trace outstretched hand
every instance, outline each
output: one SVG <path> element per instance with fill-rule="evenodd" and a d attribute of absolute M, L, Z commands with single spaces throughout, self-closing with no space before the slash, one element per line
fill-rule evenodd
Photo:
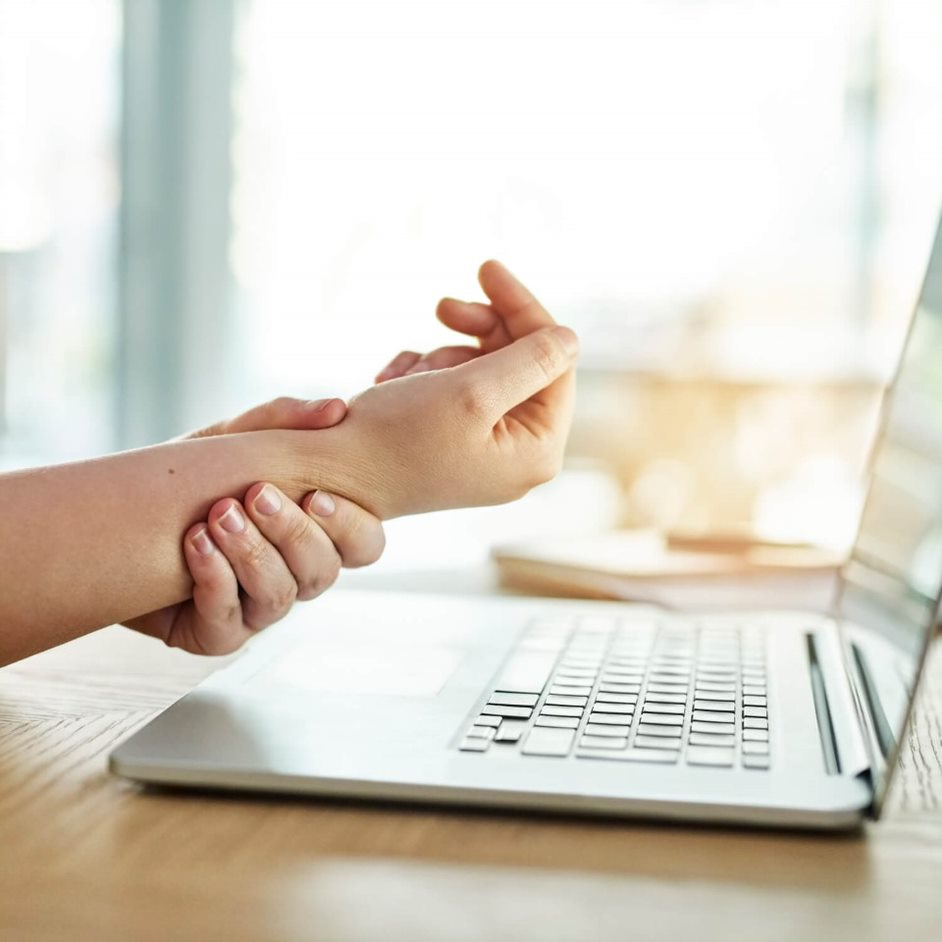
<path fill-rule="evenodd" d="M 377 377 L 377 384 L 350 401 L 348 418 L 336 434 L 345 436 L 352 473 L 362 479 L 347 493 L 383 518 L 438 509 L 508 502 L 555 475 L 559 469 L 572 414 L 575 382 L 573 369 L 579 341 L 570 329 L 558 326 L 540 302 L 501 264 L 490 260 L 481 267 L 478 277 L 490 303 L 482 304 L 445 299 L 438 306 L 438 317 L 449 326 L 478 340 L 477 346 L 447 346 L 423 355 L 409 351 L 401 352 Z"/>

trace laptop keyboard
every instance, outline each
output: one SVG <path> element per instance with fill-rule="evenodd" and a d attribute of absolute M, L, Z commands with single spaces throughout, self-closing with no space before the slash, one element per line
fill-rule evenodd
<path fill-rule="evenodd" d="M 704 627 L 693 624 L 647 625 L 594 616 L 575 619 L 542 619 L 531 625 L 505 663 L 472 721 L 463 725 L 458 748 L 467 753 L 586 758 L 618 761 L 764 770 L 771 768 L 764 632 L 750 627 Z"/>

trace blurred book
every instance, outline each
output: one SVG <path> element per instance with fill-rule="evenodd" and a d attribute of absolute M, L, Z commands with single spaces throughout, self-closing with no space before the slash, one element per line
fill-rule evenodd
<path fill-rule="evenodd" d="M 492 550 L 502 588 L 537 594 L 602 599 L 645 601 L 673 608 L 762 607 L 799 604 L 814 607 L 831 591 L 844 554 L 808 544 L 764 542 L 737 533 L 664 535 L 653 531 L 619 530 L 594 536 L 505 545 Z"/>

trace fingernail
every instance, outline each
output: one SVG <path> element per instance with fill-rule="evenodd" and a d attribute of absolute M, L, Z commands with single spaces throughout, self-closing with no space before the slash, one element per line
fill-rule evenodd
<path fill-rule="evenodd" d="M 329 516 L 334 513 L 336 507 L 335 502 L 331 496 L 325 492 L 317 491 L 311 501 L 310 507 L 318 516 Z"/>
<path fill-rule="evenodd" d="M 242 532 L 245 528 L 245 521 L 243 516 L 239 509 L 235 505 L 231 505 L 228 509 L 219 519 L 219 525 L 228 532 L 233 533 L 237 533 Z"/>
<path fill-rule="evenodd" d="M 205 527 L 191 537 L 191 543 L 194 549 L 202 556 L 210 556 L 214 551 L 215 547 Z"/>
<path fill-rule="evenodd" d="M 553 331 L 562 344 L 568 355 L 572 357 L 578 353 L 579 347 L 579 343 L 577 335 L 569 328 L 562 326 L 555 326 Z"/>
<path fill-rule="evenodd" d="M 257 511 L 264 515 L 272 515 L 278 512 L 282 506 L 282 501 L 276 491 L 270 485 L 265 485 L 256 497 L 254 501 L 254 506 Z"/>
<path fill-rule="evenodd" d="M 327 399 L 312 402 L 313 410 L 315 412 L 320 412 L 327 408 L 334 400 L 332 397 Z"/>

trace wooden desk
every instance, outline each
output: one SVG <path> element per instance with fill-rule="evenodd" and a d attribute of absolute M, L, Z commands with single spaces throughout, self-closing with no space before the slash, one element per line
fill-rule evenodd
<path fill-rule="evenodd" d="M 0 671 L 0 936 L 5 942 L 73 940 L 356 940 L 383 942 L 538 940 L 815 940 L 925 940 L 942 938 L 942 708 L 942 656 L 937 658 L 888 819 L 853 836 L 836 837 L 546 818 L 143 790 L 108 775 L 105 758 L 113 745 L 193 686 L 219 663 L 184 655 L 117 627 Z"/>

